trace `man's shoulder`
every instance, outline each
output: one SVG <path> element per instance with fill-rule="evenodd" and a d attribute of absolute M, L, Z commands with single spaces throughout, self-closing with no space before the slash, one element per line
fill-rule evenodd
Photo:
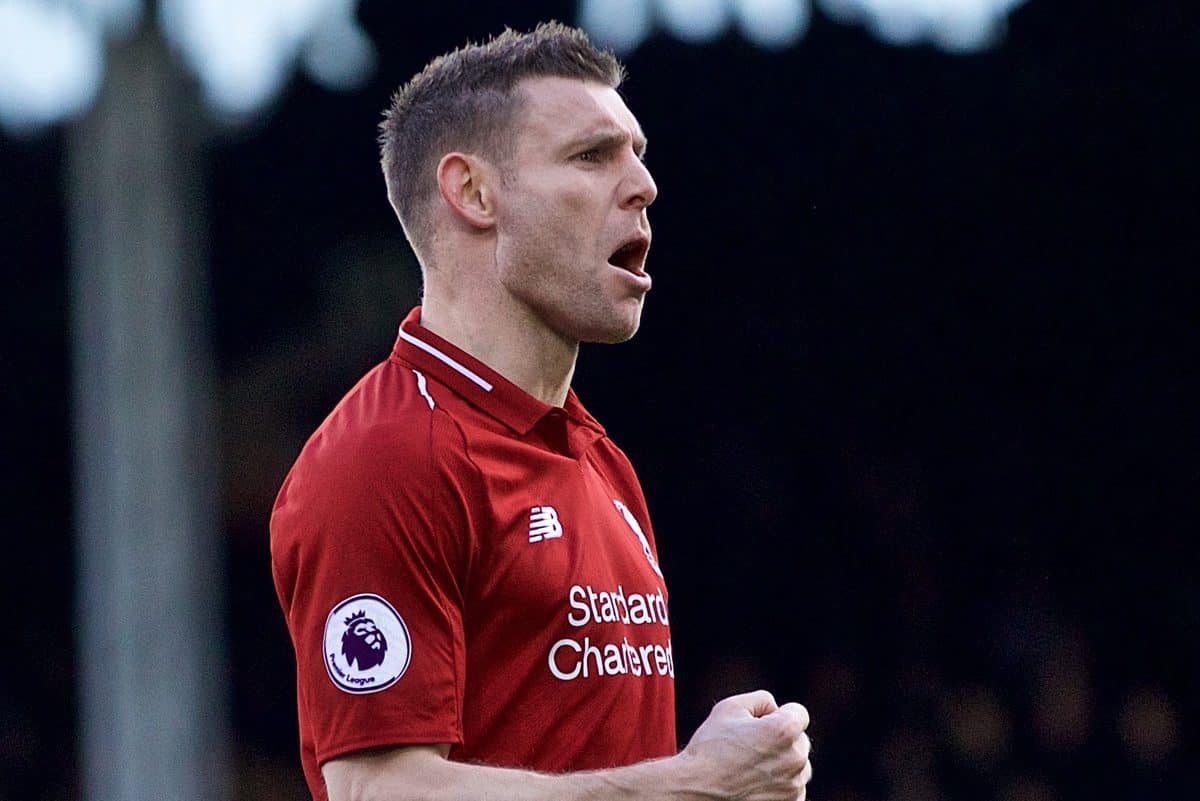
<path fill-rule="evenodd" d="M 465 445 L 460 429 L 446 405 L 433 402 L 424 376 L 392 356 L 373 368 L 345 394 L 304 445 L 293 469 L 345 476 L 360 476 L 365 470 L 378 480 L 392 474 L 403 474 L 410 482 L 415 475 L 435 472 L 457 453 L 464 453 Z"/>
<path fill-rule="evenodd" d="M 320 565 L 343 564 L 343 550 L 358 556 L 392 554 L 404 543 L 433 547 L 445 533 L 466 532 L 467 510 L 477 505 L 480 494 L 476 472 L 465 454 L 465 444 L 454 420 L 438 405 L 424 400 L 428 390 L 408 366 L 392 357 L 367 373 L 337 404 L 305 443 L 277 493 L 270 520 L 271 555 L 281 596 L 290 598 L 304 564 Z"/>

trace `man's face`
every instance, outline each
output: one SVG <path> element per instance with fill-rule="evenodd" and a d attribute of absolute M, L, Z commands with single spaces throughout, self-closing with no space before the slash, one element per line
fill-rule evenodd
<path fill-rule="evenodd" d="M 497 195 L 497 263 L 500 281 L 511 297 L 537 321 L 567 341 L 618 342 L 629 339 L 638 329 L 643 301 L 651 281 L 644 268 L 651 237 L 646 209 L 655 199 L 658 189 L 641 159 L 646 143 L 639 124 L 616 91 L 601 84 L 561 78 L 537 78 L 520 84 L 527 98 L 517 117 L 514 152 Z"/>

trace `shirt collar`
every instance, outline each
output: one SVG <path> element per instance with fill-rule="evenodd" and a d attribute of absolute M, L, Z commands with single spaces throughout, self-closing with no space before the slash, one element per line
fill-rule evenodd
<path fill-rule="evenodd" d="M 542 418 L 555 412 L 556 408 L 534 397 L 476 358 L 425 328 L 420 323 L 421 306 L 416 306 L 403 320 L 392 354 L 413 366 L 450 388 L 473 405 L 497 419 L 521 435 L 527 435 Z M 562 411 L 572 422 L 593 430 L 596 435 L 605 436 L 605 430 L 587 411 L 578 399 L 573 389 L 569 389 Z"/>

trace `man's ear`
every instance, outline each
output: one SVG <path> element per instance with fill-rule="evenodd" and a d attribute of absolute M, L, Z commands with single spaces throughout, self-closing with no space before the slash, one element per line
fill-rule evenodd
<path fill-rule="evenodd" d="M 452 152 L 443 156 L 437 167 L 437 179 L 440 193 L 455 215 L 464 222 L 476 228 L 486 229 L 495 225 L 495 211 L 492 193 L 492 181 L 496 179 L 495 171 L 477 157 L 456 152 Z"/>

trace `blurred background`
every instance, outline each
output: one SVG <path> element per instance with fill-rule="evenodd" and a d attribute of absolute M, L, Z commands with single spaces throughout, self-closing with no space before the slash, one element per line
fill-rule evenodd
<path fill-rule="evenodd" d="M 810 706 L 816 775 L 809 797 L 826 801 L 1064 801 L 1110 796 L 1148 801 L 1200 797 L 1200 590 L 1197 586 L 1197 189 L 1195 65 L 1200 29 L 1177 2 L 1106 4 L 1043 0 L 636 0 L 500 3 L 291 0 L 272 3 L 0 0 L 0 241 L 5 242 L 3 460 L 7 657 L 0 666 L 0 799 L 305 799 L 298 759 L 292 651 L 271 583 L 266 527 L 273 497 L 299 447 L 345 390 L 390 350 L 399 321 L 418 298 L 420 275 L 384 196 L 374 130 L 391 92 L 433 56 L 470 40 L 551 18 L 582 24 L 621 53 L 631 74 L 623 92 L 650 138 L 648 163 L 659 185 L 650 269 L 656 278 L 638 338 L 620 347 L 584 347 L 575 389 L 640 470 L 670 587 L 682 740 L 720 696 L 760 686 Z"/>

